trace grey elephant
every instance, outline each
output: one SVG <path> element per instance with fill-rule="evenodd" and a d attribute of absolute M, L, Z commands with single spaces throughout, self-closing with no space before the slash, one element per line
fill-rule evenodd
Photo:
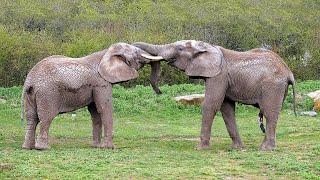
<path fill-rule="evenodd" d="M 205 79 L 205 97 L 202 109 L 202 124 L 200 138 L 200 142 L 196 149 L 204 149 L 208 148 L 211 134 L 211 128 L 215 114 L 220 110 L 229 134 L 232 140 L 232 147 L 237 148 L 243 148 L 244 146 L 240 138 L 235 121 L 235 102 L 252 105 L 260 109 L 259 118 L 265 117 L 267 126 L 265 137 L 260 147 L 261 150 L 271 150 L 275 148 L 276 126 L 279 114 L 284 100 L 287 94 L 288 86 L 292 85 L 294 95 L 294 78 L 293 74 L 283 60 L 274 52 L 264 49 L 255 49 L 244 52 L 239 52 L 208 44 L 204 42 L 192 40 L 185 40 L 165 45 L 154 45 L 141 42 L 135 43 L 133 45 L 140 48 L 153 55 L 161 56 L 173 66 L 183 71 L 190 77 L 201 78 Z"/>
<path fill-rule="evenodd" d="M 57 55 L 48 57 L 42 60 L 33 67 L 27 76 L 24 84 L 22 96 L 22 113 L 21 115 L 22 121 L 26 113 L 27 121 L 27 128 L 24 142 L 22 147 L 26 149 L 37 149 L 41 150 L 49 148 L 48 139 L 49 128 L 52 121 L 58 114 L 72 111 L 87 106 L 92 118 L 93 132 L 93 147 L 114 148 L 113 140 L 112 95 L 112 84 L 133 79 L 138 77 L 138 70 L 145 64 L 158 61 L 159 57 L 152 56 L 140 49 L 131 45 L 123 43 L 118 43 L 112 45 L 107 49 L 79 58 L 73 58 Z M 40 131 L 36 141 L 35 139 L 35 132 L 38 123 L 40 123 Z M 101 143 L 102 126 L 104 129 L 104 142 Z"/>

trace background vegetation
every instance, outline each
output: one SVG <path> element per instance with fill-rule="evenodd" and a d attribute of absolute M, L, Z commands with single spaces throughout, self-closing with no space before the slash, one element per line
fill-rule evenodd
<path fill-rule="evenodd" d="M 59 115 L 53 122 L 50 129 L 49 140 L 51 147 L 50 151 L 22 150 L 21 146 L 24 138 L 25 128 L 20 125 L 20 103 L 21 87 L 0 88 L 0 179 L 115 179 L 213 179 L 320 179 L 320 146 L 319 142 L 320 132 L 319 117 L 294 116 L 291 105 L 291 93 L 286 101 L 279 120 L 277 130 L 277 150 L 270 152 L 260 152 L 258 148 L 264 136 L 257 124 L 258 109 L 238 104 L 236 112 L 238 128 L 242 139 L 246 147 L 244 151 L 230 149 L 231 141 L 219 112 L 214 122 L 211 142 L 212 146 L 209 150 L 195 151 L 200 130 L 201 111 L 199 106 L 187 106 L 177 103 L 173 100 L 174 96 L 195 93 L 203 93 L 204 87 L 200 85 L 183 84 L 170 86 L 166 85 L 161 87 L 164 93 L 160 96 L 155 94 L 150 87 L 138 86 L 129 89 L 116 85 L 113 90 L 113 95 L 115 127 L 114 142 L 117 148 L 113 150 L 94 149 L 90 147 L 92 141 L 90 116 L 85 108 L 74 112 L 75 118 L 70 113 Z M 320 88 L 320 81 L 308 81 L 297 84 L 297 88 L 301 95 Z M 299 111 L 311 108 L 299 105 Z"/>
<path fill-rule="evenodd" d="M 280 1 L 276 0 L 263 1 L 259 0 L 216 1 L 198 0 L 176 0 L 172 1 L 162 0 L 67 0 L 1 0 L 0 5 L 0 86 L 5 87 L 22 84 L 27 73 L 38 61 L 47 56 L 55 54 L 61 54 L 74 57 L 79 57 L 106 48 L 111 44 L 117 42 L 127 42 L 144 41 L 152 43 L 167 43 L 182 39 L 196 39 L 223 46 L 227 48 L 238 50 L 246 50 L 257 47 L 266 46 L 278 53 L 283 57 L 293 71 L 297 79 L 303 80 L 310 79 L 320 79 L 320 68 L 319 64 L 320 54 L 320 2 L 316 0 L 284 0 Z M 163 64 L 163 68 L 161 80 L 162 84 L 183 83 L 188 81 L 186 76 Z M 148 84 L 149 68 L 144 68 L 138 79 L 124 85 L 129 86 L 137 84 Z"/>

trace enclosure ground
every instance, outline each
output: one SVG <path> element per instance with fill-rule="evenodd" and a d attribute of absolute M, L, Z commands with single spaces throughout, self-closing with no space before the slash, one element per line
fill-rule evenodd
<path fill-rule="evenodd" d="M 67 179 L 93 178 L 97 179 L 114 178 L 177 178 L 181 179 L 200 178 L 223 178 L 262 179 L 266 178 L 303 179 L 319 179 L 320 173 L 320 119 L 312 117 L 294 116 L 287 100 L 285 105 L 289 109 L 283 108 L 277 129 L 277 149 L 270 152 L 259 152 L 259 146 L 264 136 L 258 127 L 257 120 L 258 110 L 247 106 L 239 105 L 236 114 L 238 127 L 242 139 L 246 147 L 245 150 L 234 150 L 230 148 L 231 142 L 220 114 L 215 119 L 212 132 L 211 149 L 200 151 L 194 150 L 197 144 L 200 127 L 201 113 L 200 107 L 179 105 L 173 100 L 173 96 L 204 92 L 203 86 L 188 85 L 162 86 L 163 95 L 155 95 L 149 87 L 138 86 L 131 89 L 125 89 L 119 86 L 114 87 L 113 95 L 115 124 L 114 135 L 115 150 L 97 149 L 91 148 L 92 129 L 89 113 L 84 109 L 75 112 L 75 117 L 69 113 L 60 115 L 54 120 L 50 129 L 50 141 L 51 149 L 47 151 L 25 150 L 21 149 L 25 131 L 20 124 L 20 87 L 0 89 L 0 179 L 30 178 Z M 320 85 L 320 81 L 300 84 L 298 90 L 315 89 Z"/>

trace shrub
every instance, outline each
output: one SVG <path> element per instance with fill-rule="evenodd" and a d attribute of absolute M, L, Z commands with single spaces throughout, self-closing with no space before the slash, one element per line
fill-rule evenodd
<path fill-rule="evenodd" d="M 320 17 L 319 13 L 320 5 L 316 0 L 304 1 L 293 0 L 279 1 L 275 0 L 265 1 L 254 1 L 250 0 L 240 1 L 205 1 L 201 0 L 196 3 L 190 0 L 160 1 L 141 0 L 135 1 L 100 1 L 78 0 L 70 1 L 56 0 L 52 1 L 28 0 L 18 1 L 0 1 L 0 42 L 1 46 L 0 53 L 0 86 L 6 86 L 21 85 L 27 73 L 34 64 L 47 56 L 55 54 L 61 54 L 75 57 L 79 57 L 106 48 L 113 43 L 143 41 L 151 43 L 166 43 L 184 39 L 194 39 L 201 40 L 235 50 L 247 50 L 262 46 L 269 46 L 284 59 L 295 74 L 296 79 L 302 80 L 313 79 L 320 79 L 319 59 L 320 55 Z M 184 75 L 163 64 L 162 83 L 184 83 L 189 80 Z M 148 84 L 149 69 L 145 69 L 140 72 L 141 78 L 123 85 L 130 86 L 137 84 Z"/>

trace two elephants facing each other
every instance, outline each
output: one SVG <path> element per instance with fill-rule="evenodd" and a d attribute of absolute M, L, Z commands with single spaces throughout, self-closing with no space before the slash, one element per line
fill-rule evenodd
<path fill-rule="evenodd" d="M 107 49 L 79 58 L 73 58 L 57 55 L 48 57 L 42 60 L 34 66 L 28 74 L 24 84 L 21 103 L 22 107 L 22 113 L 21 115 L 22 121 L 26 113 L 27 123 L 27 127 L 24 142 L 22 146 L 25 149 L 39 149 L 37 150 L 49 149 L 48 138 L 49 128 L 52 121 L 58 114 L 72 111 L 87 106 L 92 118 L 93 134 L 93 147 L 114 148 L 113 139 L 112 94 L 112 84 L 133 79 L 138 77 L 138 70 L 146 64 L 154 63 L 162 59 L 161 57 L 153 56 L 134 46 L 123 43 L 118 43 L 112 45 Z M 35 134 L 38 123 L 40 124 L 40 131 L 36 141 Z M 101 144 L 102 128 L 104 128 L 104 140 Z"/>
<path fill-rule="evenodd" d="M 133 45 L 153 55 L 160 56 L 164 58 L 169 64 L 184 72 L 189 76 L 195 78 L 202 78 L 205 82 L 205 97 L 202 109 L 202 123 L 199 143 L 196 149 L 205 149 L 209 148 L 212 124 L 217 111 L 221 112 L 228 132 L 232 140 L 232 148 L 243 148 L 244 146 L 239 135 L 236 124 L 235 113 L 235 102 L 251 105 L 260 109 L 259 117 L 261 122 L 264 115 L 266 119 L 266 133 L 263 141 L 260 147 L 261 150 L 273 150 L 276 146 L 275 140 L 276 138 L 276 126 L 283 102 L 287 94 L 289 85 L 293 86 L 293 95 L 294 113 L 295 111 L 295 104 L 294 77 L 292 73 L 280 56 L 273 52 L 262 48 L 254 49 L 244 52 L 239 52 L 208 44 L 204 42 L 192 40 L 182 40 L 170 44 L 160 45 L 155 45 L 142 42 L 133 43 Z"/>

